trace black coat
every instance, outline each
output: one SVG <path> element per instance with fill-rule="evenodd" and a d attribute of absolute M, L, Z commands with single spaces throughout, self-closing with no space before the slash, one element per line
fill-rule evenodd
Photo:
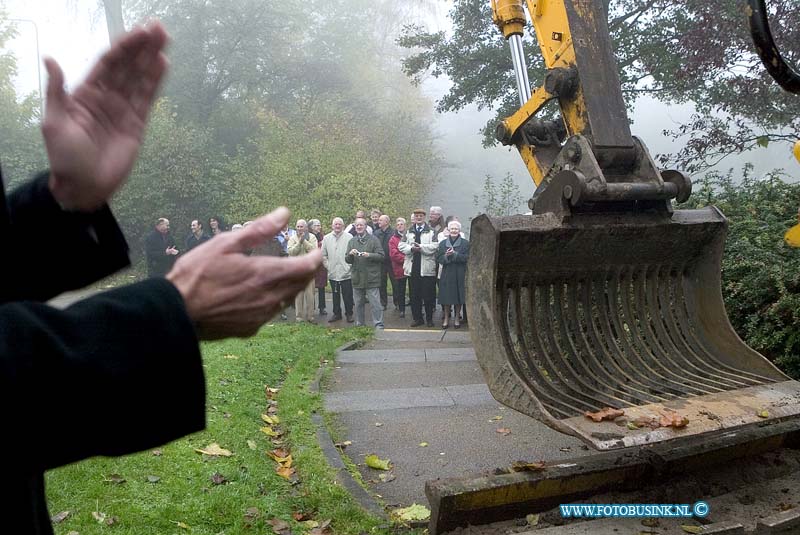
<path fill-rule="evenodd" d="M 447 248 L 451 246 L 449 236 L 438 243 L 437 257 L 439 264 L 443 267 L 439 284 L 439 302 L 443 305 L 466 304 L 465 289 L 465 278 L 467 262 L 469 254 L 469 241 L 459 237 L 453 245 L 454 253 L 449 258 L 446 254 Z"/>
<path fill-rule="evenodd" d="M 7 255 L 13 251 L 13 262 L 8 257 L 0 266 L 0 405 L 4 407 L 4 439 L 0 441 L 0 458 L 7 459 L 4 470 L 6 497 L 2 503 L 3 533 L 26 534 L 52 534 L 44 493 L 44 471 L 91 456 L 127 454 L 151 448 L 205 427 L 205 386 L 197 338 L 179 292 L 165 279 L 152 279 L 94 296 L 59 311 L 42 302 L 65 291 L 79 288 L 128 265 L 127 245 L 108 207 L 89 215 L 62 212 L 48 190 L 46 174 L 10 193 L 7 201 L 0 187 L 0 238 Z M 41 247 L 42 236 L 48 236 L 48 247 Z"/>
<path fill-rule="evenodd" d="M 169 232 L 163 234 L 155 229 L 145 238 L 145 250 L 148 274 L 148 277 L 163 277 L 168 273 L 175 261 L 177 255 L 170 255 L 166 254 L 166 249 L 175 246 L 175 242 Z"/>
<path fill-rule="evenodd" d="M 184 253 L 189 251 L 201 244 L 209 240 L 211 237 L 204 233 L 198 239 L 193 232 L 190 232 L 186 239 L 186 244 L 185 248 L 182 252 Z"/>

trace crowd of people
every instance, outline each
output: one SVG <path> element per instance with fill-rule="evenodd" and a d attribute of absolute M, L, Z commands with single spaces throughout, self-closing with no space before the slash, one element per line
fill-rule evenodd
<path fill-rule="evenodd" d="M 407 306 L 411 309 L 411 327 L 434 327 L 434 313 L 437 308 L 437 290 L 442 319 L 441 327 L 459 329 L 466 320 L 465 278 L 470 246 L 458 218 L 453 216 L 445 218 L 441 206 L 431 206 L 428 212 L 420 208 L 414 210 L 409 220 L 398 216 L 392 226 L 391 217 L 374 208 L 368 218 L 363 210 L 357 211 L 353 220 L 347 226 L 341 217 L 332 218 L 330 233 L 325 234 L 319 219 L 297 219 L 294 230 L 287 225 L 272 239 L 251 250 L 251 255 L 284 256 L 302 256 L 321 248 L 323 263 L 313 281 L 295 297 L 294 306 L 295 320 L 317 323 L 317 316 L 328 316 L 326 290 L 329 283 L 332 295 L 332 313 L 328 319 L 329 323 L 344 321 L 360 326 L 366 325 L 365 304 L 370 303 L 373 327 L 382 329 L 389 299 L 388 286 L 392 288 L 392 304 L 400 319 L 405 318 Z M 208 220 L 208 233 L 200 219 L 193 220 L 182 250 L 171 236 L 168 218 L 160 218 L 144 242 L 149 277 L 161 277 L 166 275 L 179 255 L 226 231 L 234 232 L 247 227 L 251 223 L 235 224 L 228 230 L 221 217 L 213 217 Z M 284 311 L 281 318 L 289 319 Z"/>

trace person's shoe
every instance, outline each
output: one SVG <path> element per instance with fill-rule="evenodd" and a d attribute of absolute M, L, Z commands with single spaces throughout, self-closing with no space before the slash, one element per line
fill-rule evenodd
<path fill-rule="evenodd" d="M 308 323 L 316 325 L 319 323 L 316 321 L 317 320 L 312 318 L 308 320 Z"/>
<path fill-rule="evenodd" d="M 445 321 L 442 325 L 442 329 L 445 330 L 447 330 L 449 328 L 449 324 L 446 322 Z M 457 326 L 456 328 L 458 328 Z"/>
<path fill-rule="evenodd" d="M 284 320 L 288 320 L 288 317 L 285 313 L 281 313 L 281 319 Z"/>
<path fill-rule="evenodd" d="M 454 325 L 454 329 L 459 329 L 461 328 L 461 324 L 457 322 L 455 322 Z"/>
<path fill-rule="evenodd" d="M 361 327 L 365 325 L 366 324 L 356 322 L 355 327 Z"/>
<path fill-rule="evenodd" d="M 403 311 L 402 310 L 399 314 L 399 318 L 405 318 L 405 312 Z"/>
<path fill-rule="evenodd" d="M 325 309 L 321 309 L 323 310 L 320 310 L 319 315 L 321 316 L 325 316 L 327 315 L 327 311 Z"/>
<path fill-rule="evenodd" d="M 384 330 L 384 326 L 383 324 L 379 324 L 375 326 L 376 331 L 377 330 Z"/>
<path fill-rule="evenodd" d="M 354 321 L 354 319 L 352 315 L 346 315 L 346 321 L 349 323 L 353 323 Z"/>
<path fill-rule="evenodd" d="M 330 318 L 329 318 L 328 322 L 331 323 L 338 321 L 339 321 L 343 318 L 342 317 L 341 315 L 335 315 Z"/>
<path fill-rule="evenodd" d="M 434 327 L 434 324 L 432 320 L 429 320 L 427 323 L 427 327 Z"/>
<path fill-rule="evenodd" d="M 410 327 L 418 327 L 424 325 L 424 322 L 415 320 L 410 325 Z"/>

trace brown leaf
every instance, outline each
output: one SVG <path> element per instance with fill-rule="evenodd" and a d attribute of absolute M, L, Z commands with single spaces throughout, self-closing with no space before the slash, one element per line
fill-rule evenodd
<path fill-rule="evenodd" d="M 600 422 L 604 420 L 612 420 L 620 416 L 624 416 L 624 410 L 611 408 L 612 407 L 605 407 L 599 411 L 593 412 L 585 411 L 585 416 L 591 419 L 596 422 Z"/>
<path fill-rule="evenodd" d="M 232 454 L 232 452 L 220 446 L 216 443 L 213 443 L 203 449 L 195 449 L 196 452 L 207 455 L 212 456 L 219 456 L 230 457 Z"/>
<path fill-rule="evenodd" d="M 648 416 L 644 415 L 636 418 L 632 423 L 639 427 L 649 427 L 653 429 L 660 427 L 660 422 L 658 417 L 654 416 Z"/>
<path fill-rule="evenodd" d="M 669 412 L 661 415 L 661 417 L 658 424 L 662 427 L 682 428 L 687 426 L 689 422 L 688 417 L 682 416 L 675 412 Z"/>
<path fill-rule="evenodd" d="M 331 535 L 333 532 L 330 527 L 331 520 L 329 519 L 322 522 L 318 527 L 314 528 L 309 531 L 309 535 Z"/>
<path fill-rule="evenodd" d="M 63 511 L 55 515 L 51 516 L 51 522 L 54 523 L 60 523 L 67 519 L 71 514 L 71 511 Z"/>
<path fill-rule="evenodd" d="M 508 428 L 498 428 L 497 427 L 496 432 L 504 436 L 511 434 L 511 430 Z"/>
<path fill-rule="evenodd" d="M 658 518 L 643 518 L 645 519 L 641 520 L 641 524 L 646 527 L 654 528 L 660 526 L 660 522 Z"/>
<path fill-rule="evenodd" d="M 285 479 L 290 480 L 295 473 L 296 472 L 295 468 L 282 466 L 279 465 L 276 469 L 277 474 Z"/>
<path fill-rule="evenodd" d="M 267 521 L 267 524 L 271 525 L 275 533 L 279 535 L 287 535 L 291 533 L 289 524 L 281 519 L 274 518 Z"/>
<path fill-rule="evenodd" d="M 225 476 L 217 472 L 216 472 L 210 477 L 212 484 L 217 485 L 221 485 L 227 483 L 228 481 L 225 477 Z"/>
<path fill-rule="evenodd" d="M 247 519 L 255 519 L 259 517 L 260 516 L 260 512 L 258 508 L 254 507 L 249 507 L 251 508 L 246 509 L 244 516 Z"/>
<path fill-rule="evenodd" d="M 310 515 L 306 513 L 297 511 L 298 512 L 293 512 L 292 515 L 293 519 L 298 522 L 304 521 L 309 519 L 311 515 Z"/>
<path fill-rule="evenodd" d="M 546 465 L 544 461 L 536 462 L 516 461 L 511 464 L 511 470 L 515 472 L 532 471 L 539 471 L 544 470 Z"/>

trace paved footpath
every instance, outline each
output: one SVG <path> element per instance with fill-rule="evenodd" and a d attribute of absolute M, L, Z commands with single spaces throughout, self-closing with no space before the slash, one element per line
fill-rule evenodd
<path fill-rule="evenodd" d="M 408 320 L 400 320 L 394 311 L 386 311 L 386 330 L 377 332 L 374 340 L 360 350 L 344 351 L 338 355 L 335 369 L 323 388 L 325 410 L 335 414 L 339 439 L 353 441 L 344 451 L 357 466 L 373 493 L 381 496 L 388 506 L 405 506 L 415 503 L 428 505 L 424 492 L 425 482 L 431 479 L 474 475 L 505 467 L 518 460 L 545 460 L 569 458 L 584 453 L 580 441 L 552 430 L 529 417 L 501 405 L 490 395 L 470 342 L 469 333 L 462 330 L 434 330 L 407 329 Z M 369 454 L 391 459 L 393 480 L 384 483 L 379 480 L 379 472 L 364 465 L 364 457 Z M 510 430 L 509 434 L 497 433 L 498 428 Z"/>

